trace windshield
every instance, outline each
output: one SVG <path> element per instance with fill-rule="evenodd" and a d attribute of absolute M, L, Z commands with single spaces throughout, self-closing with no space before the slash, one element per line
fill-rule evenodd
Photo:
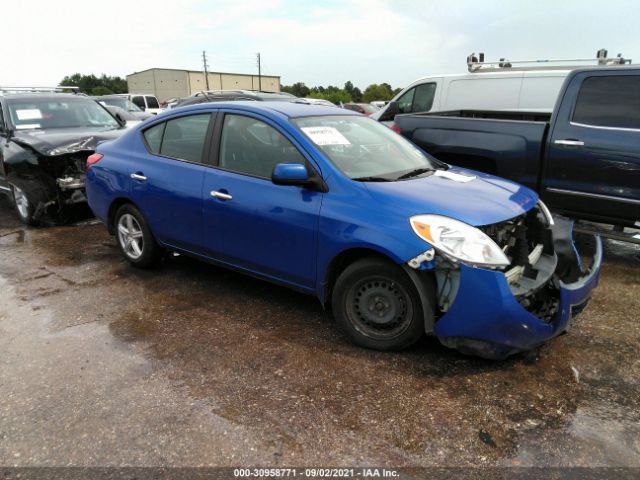
<path fill-rule="evenodd" d="M 363 181 L 393 181 L 416 176 L 430 172 L 437 168 L 442 168 L 443 164 L 428 156 L 408 141 L 387 127 L 365 116 L 335 116 L 307 117 L 293 120 L 294 124 L 314 143 L 322 150 L 335 166 L 351 179 Z"/>
<path fill-rule="evenodd" d="M 63 128 L 92 127 L 105 127 L 118 128 L 119 124 L 105 109 L 89 98 L 78 97 L 80 98 L 35 98 L 7 99 L 7 103 L 10 117 L 13 124 L 17 130 L 36 129 Z"/>
<path fill-rule="evenodd" d="M 142 110 L 136 105 L 127 98 L 123 97 L 112 97 L 108 98 L 103 98 L 99 101 L 104 104 L 118 107 L 129 112 L 142 112 Z"/>

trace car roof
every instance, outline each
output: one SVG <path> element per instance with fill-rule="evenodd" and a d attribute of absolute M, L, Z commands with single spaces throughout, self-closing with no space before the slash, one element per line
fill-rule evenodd
<path fill-rule="evenodd" d="M 330 106 L 312 104 L 299 100 L 289 102 L 277 101 L 267 101 L 261 102 L 251 101 L 217 102 L 205 103 L 184 107 L 185 109 L 194 110 L 202 110 L 214 107 L 217 109 L 222 108 L 236 109 L 238 108 L 259 113 L 263 112 L 268 113 L 276 112 L 289 118 L 294 118 L 314 116 L 327 116 L 331 115 L 356 116 L 361 117 L 355 112 Z"/>
<path fill-rule="evenodd" d="M 31 99 L 36 100 L 51 100 L 60 99 L 71 100 L 71 99 L 75 100 L 79 99 L 83 100 L 94 101 L 94 99 L 88 96 L 68 93 L 52 93 L 48 94 L 38 93 L 23 93 L 18 94 L 14 94 L 3 96 L 1 97 L 10 100 L 27 100 Z"/>

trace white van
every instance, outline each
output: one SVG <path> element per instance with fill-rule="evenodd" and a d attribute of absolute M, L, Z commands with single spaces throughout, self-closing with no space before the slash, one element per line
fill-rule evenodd
<path fill-rule="evenodd" d="M 494 72 L 490 73 L 480 72 L 464 74 L 454 74 L 424 77 L 414 82 L 396 95 L 391 102 L 396 102 L 400 113 L 449 111 L 454 110 L 491 110 L 541 112 L 551 113 L 561 87 L 570 69 L 560 69 L 556 70 Z M 390 121 L 394 118 L 384 118 L 388 105 L 369 117 L 377 120 Z"/>

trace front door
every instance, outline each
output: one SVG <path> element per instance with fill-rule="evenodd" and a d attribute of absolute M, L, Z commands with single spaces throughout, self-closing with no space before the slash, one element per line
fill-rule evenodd
<path fill-rule="evenodd" d="M 253 117 L 226 113 L 224 117 L 221 134 L 217 168 L 208 168 L 205 174 L 203 191 L 205 243 L 212 257 L 245 270 L 304 288 L 313 288 L 315 280 L 315 265 L 318 219 L 323 193 L 296 186 L 274 185 L 270 179 L 274 166 L 279 163 L 297 163 L 309 165 L 306 158 L 290 140 L 274 126 Z"/>
<path fill-rule="evenodd" d="M 594 218 L 616 219 L 630 223 L 640 221 L 640 75 L 608 74 L 597 74 L 590 76 L 575 76 L 575 107 L 571 108 L 574 103 L 570 98 L 565 98 L 551 135 L 548 157 L 543 183 L 543 197 L 549 205 L 563 211 L 589 212 Z"/>

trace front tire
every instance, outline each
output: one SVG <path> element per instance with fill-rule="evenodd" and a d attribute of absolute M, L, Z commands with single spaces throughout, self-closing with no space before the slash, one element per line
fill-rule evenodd
<path fill-rule="evenodd" d="M 16 212 L 21 221 L 25 224 L 31 226 L 35 226 L 37 223 L 34 217 L 35 210 L 32 202 L 28 195 L 20 188 L 14 185 L 11 185 L 11 189 L 12 197 Z"/>
<path fill-rule="evenodd" d="M 156 265 L 162 256 L 162 250 L 155 240 L 141 212 L 134 206 L 129 203 L 120 207 L 116 213 L 115 219 L 116 231 L 116 237 L 119 248 L 125 257 L 133 266 L 141 268 L 148 268 Z"/>
<path fill-rule="evenodd" d="M 368 348 L 379 350 L 399 350 L 409 347 L 420 339 L 424 333 L 424 316 L 419 294 L 411 281 L 403 270 L 393 263 L 379 259 L 369 258 L 354 262 L 343 271 L 336 282 L 332 297 L 332 308 L 337 321 L 346 334 L 355 344 Z"/>

